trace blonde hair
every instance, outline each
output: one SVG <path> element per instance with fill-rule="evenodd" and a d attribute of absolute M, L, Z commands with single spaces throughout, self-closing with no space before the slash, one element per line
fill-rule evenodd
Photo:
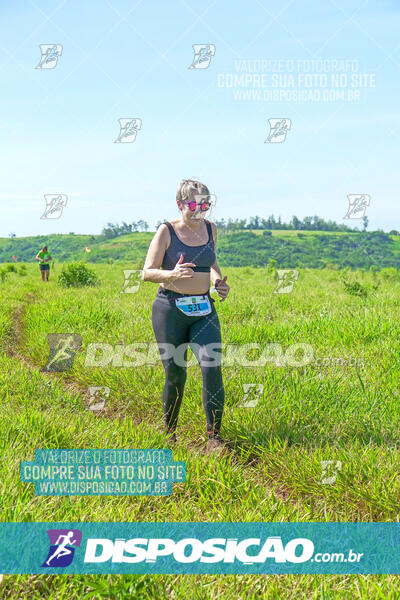
<path fill-rule="evenodd" d="M 177 190 L 176 196 L 176 200 L 182 202 L 192 198 L 197 194 L 209 196 L 210 195 L 209 190 L 206 185 L 197 180 L 191 179 L 183 179 L 180 183 Z"/>

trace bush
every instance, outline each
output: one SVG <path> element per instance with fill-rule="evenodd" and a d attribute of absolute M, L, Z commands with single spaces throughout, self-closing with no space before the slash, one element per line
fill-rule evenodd
<path fill-rule="evenodd" d="M 15 272 L 16 274 L 17 270 L 17 269 L 15 265 L 13 264 L 9 264 L 8 266 L 7 264 L 6 271 L 9 272 Z"/>
<path fill-rule="evenodd" d="M 20 270 L 19 268 L 18 274 L 21 276 L 26 276 L 27 274 L 27 270 L 26 265 L 22 264 L 21 266 L 20 264 Z"/>
<path fill-rule="evenodd" d="M 2 284 L 5 280 L 7 276 L 7 271 L 4 269 L 0 269 L 0 280 Z"/>
<path fill-rule="evenodd" d="M 364 299 L 366 298 L 368 294 L 366 288 L 360 283 L 358 281 L 350 282 L 343 280 L 343 284 L 346 292 L 351 295 L 360 297 Z"/>
<path fill-rule="evenodd" d="M 58 283 L 64 287 L 75 287 L 94 286 L 98 284 L 98 279 L 95 273 L 90 269 L 87 266 L 84 262 L 77 262 L 75 263 L 71 263 L 63 267 L 62 271 L 58 278 Z"/>

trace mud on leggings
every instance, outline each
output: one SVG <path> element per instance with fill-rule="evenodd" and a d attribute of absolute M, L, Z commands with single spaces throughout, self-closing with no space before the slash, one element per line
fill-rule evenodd
<path fill-rule="evenodd" d="M 189 345 L 200 365 L 203 379 L 202 398 L 207 424 L 207 432 L 220 430 L 224 404 L 224 391 L 221 368 L 221 360 L 218 354 L 222 355 L 221 346 L 221 331 L 217 312 L 214 305 L 214 299 L 207 293 L 212 309 L 208 315 L 200 316 L 188 316 L 181 312 L 175 305 L 175 298 L 186 296 L 192 296 L 194 294 L 181 294 L 159 287 L 152 308 L 152 326 L 158 344 L 172 344 L 174 349 L 183 344 L 187 345 L 179 353 L 179 361 L 161 346 L 160 353 L 166 377 L 162 395 L 164 420 L 166 426 L 170 431 L 176 428 L 187 375 L 187 354 Z M 210 349 L 204 347 L 209 344 L 216 344 Z"/>

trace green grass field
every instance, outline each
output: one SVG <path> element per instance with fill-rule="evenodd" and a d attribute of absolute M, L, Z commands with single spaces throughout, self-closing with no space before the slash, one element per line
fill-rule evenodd
<path fill-rule="evenodd" d="M 21 483 L 19 473 L 20 460 L 33 460 L 36 448 L 166 448 L 162 424 L 161 390 L 165 379 L 162 365 L 139 367 L 85 367 L 86 348 L 92 343 L 124 344 L 155 341 L 151 323 L 151 309 L 158 285 L 142 282 L 136 294 L 121 294 L 125 266 L 91 265 L 102 282 L 97 288 L 63 289 L 55 283 L 61 265 L 51 272 L 49 284 L 41 282 L 37 265 L 29 265 L 26 277 L 11 272 L 0 286 L 0 367 L 1 521 L 16 521 L 398 521 L 400 514 L 400 413 L 399 409 L 400 273 L 347 273 L 348 282 L 358 281 L 367 292 L 366 299 L 347 293 L 339 271 L 302 269 L 291 294 L 274 294 L 276 284 L 272 272 L 258 268 L 224 268 L 231 290 L 226 302 L 215 301 L 225 344 L 280 343 L 284 354 L 292 344 L 305 343 L 313 347 L 314 360 L 305 367 L 278 366 L 269 361 L 265 367 L 223 366 L 226 400 L 222 433 L 233 453 L 225 458 L 205 455 L 205 420 L 201 399 L 201 373 L 199 365 L 189 366 L 173 459 L 186 461 L 187 482 L 174 484 L 171 497 L 57 497 L 35 496 L 33 484 Z M 5 575 L 0 587 L 0 598 L 47 598 L 67 600 L 98 598 L 220 599 L 400 598 L 400 579 L 394 576 L 331 575 L 283 576 L 83 575 L 79 576 Z M 82 346 L 69 373 L 40 373 L 48 358 L 47 333 L 76 333 L 82 336 Z M 88 408 L 88 386 L 105 385 L 111 389 L 104 414 L 95 416 Z M 263 397 L 255 408 L 240 408 L 245 383 L 263 384 Z M 322 460 L 341 461 L 334 484 L 323 483 Z"/>

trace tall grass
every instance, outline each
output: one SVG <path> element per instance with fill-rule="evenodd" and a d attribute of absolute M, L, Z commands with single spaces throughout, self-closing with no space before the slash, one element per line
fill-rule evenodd
<path fill-rule="evenodd" d="M 399 346 L 400 280 L 396 274 L 349 273 L 346 280 L 360 283 L 368 292 L 365 297 L 348 293 L 339 272 L 302 270 L 291 294 L 275 294 L 276 280 L 267 269 L 225 269 L 232 290 L 226 302 L 215 300 L 225 344 L 271 343 L 282 343 L 283 353 L 291 344 L 306 343 L 313 346 L 314 361 L 304 367 L 277 366 L 271 361 L 263 367 L 223 366 L 226 401 L 222 433 L 233 453 L 227 459 L 204 455 L 205 421 L 201 399 L 202 381 L 199 365 L 189 367 L 173 459 L 187 461 L 187 482 L 174 484 L 171 497 L 36 497 L 33 486 L 19 481 L 19 461 L 33 459 L 36 448 L 166 448 L 162 422 L 161 392 L 165 377 L 161 362 L 137 368 L 107 366 L 94 368 L 85 366 L 86 349 L 90 343 L 126 344 L 155 341 L 151 323 L 151 309 L 158 285 L 141 282 L 137 294 L 122 294 L 123 266 L 94 265 L 101 284 L 94 288 L 62 289 L 52 272 L 49 283 L 41 283 L 38 271 L 29 265 L 27 278 L 11 272 L 1 286 L 0 307 L 0 422 L 1 520 L 6 521 L 398 521 L 400 509 Z M 129 598 L 303 598 L 400 597 L 399 579 L 387 576 L 170 576 L 75 576 L 67 578 L 52 576 L 6 576 L 0 590 L 6 598 Z M 82 336 L 82 347 L 70 372 L 54 375 L 39 372 L 48 359 L 48 333 L 74 333 Z M 87 406 L 87 386 L 102 385 L 111 388 L 104 415 L 94 416 Z M 263 384 L 264 394 L 255 408 L 241 408 L 244 383 Z M 322 483 L 322 460 L 341 461 L 334 484 Z"/>

